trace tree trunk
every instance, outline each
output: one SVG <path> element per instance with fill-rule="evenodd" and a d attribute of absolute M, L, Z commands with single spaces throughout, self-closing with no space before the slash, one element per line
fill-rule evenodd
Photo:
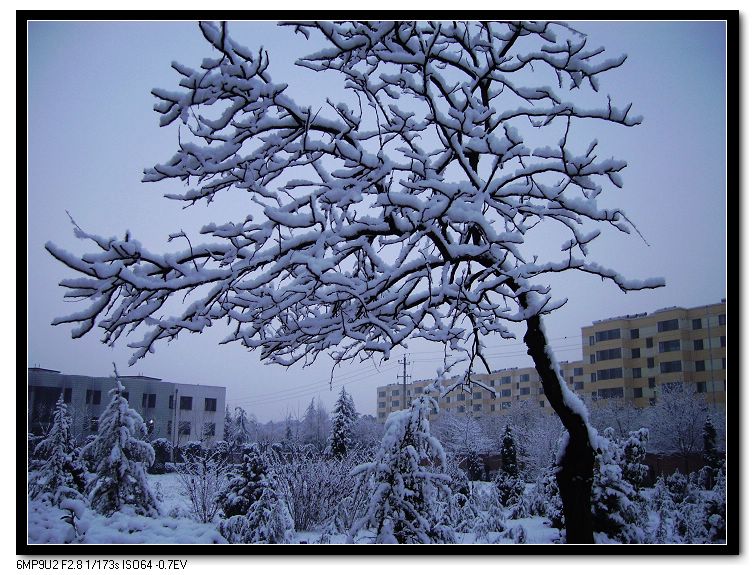
<path fill-rule="evenodd" d="M 527 331 L 524 338 L 528 354 L 532 357 L 541 380 L 545 395 L 569 434 L 568 443 L 559 464 L 561 468 L 556 477 L 562 501 L 566 535 L 566 543 L 594 543 L 591 500 L 595 455 L 589 440 L 587 425 L 582 416 L 565 403 L 561 387 L 558 379 L 557 366 L 552 364 L 551 357 L 546 351 L 547 341 L 541 327 L 541 319 L 539 315 L 535 315 L 527 320 Z"/>

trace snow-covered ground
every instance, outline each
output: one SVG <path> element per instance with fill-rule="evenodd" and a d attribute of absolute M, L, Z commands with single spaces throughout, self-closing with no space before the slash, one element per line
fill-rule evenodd
<path fill-rule="evenodd" d="M 75 522 L 77 534 L 64 518 L 68 515 L 65 511 L 40 501 L 29 501 L 28 514 L 28 540 L 30 544 L 61 543 L 105 544 L 226 543 L 214 524 L 202 524 L 192 519 L 189 501 L 183 494 L 177 474 L 170 473 L 162 475 L 148 475 L 149 483 L 160 500 L 161 516 L 154 518 L 139 516 L 128 510 L 118 512 L 109 517 L 99 515 L 82 505 L 76 510 L 80 516 Z M 519 525 L 525 530 L 527 543 L 552 543 L 558 536 L 558 531 L 548 526 L 548 521 L 543 518 L 536 517 L 507 521 L 507 527 L 516 529 Z M 294 543 L 317 544 L 321 543 L 338 544 L 348 543 L 344 534 L 324 534 L 319 531 L 296 532 Z M 488 542 L 505 543 L 514 543 L 513 539 L 503 537 L 497 532 L 481 538 L 471 533 L 458 534 L 459 543 L 471 544 Z M 354 543 L 371 543 L 374 535 L 364 531 L 355 539 Z M 476 485 L 483 489 L 488 486 L 479 481 Z"/>

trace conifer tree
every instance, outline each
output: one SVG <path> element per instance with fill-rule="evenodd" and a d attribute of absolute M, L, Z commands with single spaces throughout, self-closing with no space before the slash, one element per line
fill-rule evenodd
<path fill-rule="evenodd" d="M 445 454 L 439 441 L 431 435 L 427 413 L 435 401 L 424 394 L 413 401 L 410 408 L 390 414 L 386 422 L 384 435 L 374 462 L 356 466 L 354 474 L 361 474 L 374 486 L 366 514 L 352 526 L 352 536 L 361 528 L 373 528 L 376 532 L 376 543 L 450 543 L 456 541 L 446 506 L 438 503 L 451 498 L 449 486 L 451 479 L 445 472 L 446 466 Z M 437 462 L 441 471 L 433 469 L 432 462 Z"/>
<path fill-rule="evenodd" d="M 621 461 L 623 477 L 631 484 L 635 492 L 638 494 L 641 487 L 647 476 L 649 468 L 644 463 L 649 436 L 649 432 L 645 427 L 638 430 L 630 432 L 628 438 L 622 443 L 623 457 Z"/>
<path fill-rule="evenodd" d="M 234 422 L 230 411 L 230 407 L 226 404 L 225 411 L 224 421 L 223 436 L 223 440 L 230 445 L 233 441 L 234 437 L 233 430 L 234 432 Z"/>
<path fill-rule="evenodd" d="M 78 459 L 78 455 L 71 432 L 71 417 L 67 410 L 62 393 L 55 405 L 52 426 L 44 438 L 35 446 L 34 455 L 38 462 L 30 481 L 29 490 L 32 498 L 42 497 L 47 499 L 54 505 L 58 505 L 65 499 L 80 499 L 85 489 L 84 467 Z"/>
<path fill-rule="evenodd" d="M 507 424 L 501 440 L 501 468 L 496 477 L 495 483 L 497 488 L 498 498 L 502 506 L 507 507 L 512 506 L 520 502 L 524 491 L 524 483 L 519 477 L 519 472 L 517 458 L 517 447 L 511 427 Z"/>
<path fill-rule="evenodd" d="M 643 538 L 642 530 L 639 525 L 640 511 L 636 504 L 637 494 L 631 483 L 624 478 L 622 473 L 623 452 L 615 440 L 612 428 L 607 428 L 600 440 L 600 445 L 596 455 L 595 472 L 592 493 L 592 508 L 595 533 L 604 535 L 610 540 L 625 543 L 641 543 Z"/>
<path fill-rule="evenodd" d="M 152 446 L 138 437 L 146 437 L 146 427 L 139 413 L 130 408 L 127 400 L 123 395 L 124 388 L 119 379 L 116 371 L 116 387 L 109 392 L 112 398 L 109 404 L 98 420 L 98 432 L 93 441 L 85 446 L 83 452 L 96 463 L 95 476 L 87 486 L 92 509 L 104 515 L 110 515 L 119 510 L 125 505 L 131 506 L 138 514 L 154 516 L 157 512 L 158 505 L 147 481 L 145 469 L 153 464 L 155 456 Z"/>
<path fill-rule="evenodd" d="M 717 470 L 719 467 L 721 462 L 717 450 L 717 434 L 712 419 L 709 414 L 706 418 L 703 429 L 703 458 L 705 465 L 709 467 L 713 470 Z"/>
<path fill-rule="evenodd" d="M 257 444 L 253 444 L 244 455 L 244 460 L 238 472 L 231 480 L 226 490 L 220 497 L 221 506 L 226 517 L 219 526 L 220 533 L 231 543 L 290 543 L 294 533 L 294 524 L 279 488 L 278 482 L 266 457 Z"/>
<path fill-rule="evenodd" d="M 353 432 L 353 428 L 357 415 L 352 396 L 346 392 L 343 386 L 335 405 L 333 412 L 331 433 L 328 441 L 330 454 L 334 457 L 342 459 L 354 444 Z"/>

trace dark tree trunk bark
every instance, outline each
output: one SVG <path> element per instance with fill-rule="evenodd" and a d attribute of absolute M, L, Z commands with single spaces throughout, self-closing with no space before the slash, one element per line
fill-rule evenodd
<path fill-rule="evenodd" d="M 559 464 L 561 468 L 556 477 L 562 501 L 567 543 L 594 543 L 591 500 L 595 455 L 589 440 L 587 425 L 582 416 L 565 403 L 561 387 L 558 379 L 557 366 L 552 365 L 551 358 L 546 350 L 547 342 L 541 327 L 541 319 L 539 315 L 535 315 L 527 320 L 527 329 L 524 339 L 528 353 L 532 358 L 541 380 L 545 395 L 569 434 L 569 439 L 563 456 Z M 526 293 L 523 297 L 526 305 Z"/>

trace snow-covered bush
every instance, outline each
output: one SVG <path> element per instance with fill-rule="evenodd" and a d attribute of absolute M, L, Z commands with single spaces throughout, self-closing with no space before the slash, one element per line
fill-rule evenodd
<path fill-rule="evenodd" d="M 351 474 L 352 469 L 365 461 L 364 455 L 356 452 L 347 452 L 342 458 L 332 458 L 315 449 L 312 445 L 292 446 L 289 451 L 281 453 L 274 463 L 276 476 L 297 530 L 304 531 L 311 530 L 333 521 L 339 502 L 349 498 L 352 506 L 350 524 L 356 514 L 364 511 L 365 497 L 363 490 L 358 492 L 359 480 Z"/>
<path fill-rule="evenodd" d="M 166 465 L 171 459 L 173 447 L 171 442 L 167 439 L 163 438 L 158 438 L 150 442 L 154 452 L 154 462 L 148 469 L 149 474 L 162 474 L 166 472 Z"/>
<path fill-rule="evenodd" d="M 95 462 L 94 476 L 90 481 L 87 488 L 92 509 L 104 515 L 109 515 L 121 509 L 125 504 L 131 506 L 136 513 L 144 515 L 157 515 L 157 502 L 147 481 L 145 469 L 154 463 L 154 451 L 151 445 L 139 438 L 147 435 L 146 427 L 140 415 L 129 407 L 127 399 L 123 395 L 124 388 L 119 379 L 116 370 L 116 387 L 109 392 L 112 399 L 100 417 L 98 424 L 98 432 L 93 441 L 83 448 L 83 453 Z"/>
<path fill-rule="evenodd" d="M 79 453 L 75 446 L 71 431 L 71 418 L 61 395 L 56 403 L 53 416 L 53 424 L 44 438 L 37 442 L 34 452 L 36 463 L 29 477 L 29 495 L 33 498 L 45 497 L 54 505 L 58 505 L 65 499 L 80 499 L 85 489 L 85 472 L 83 464 L 79 460 Z"/>
<path fill-rule="evenodd" d="M 641 428 L 638 430 L 629 432 L 629 435 L 622 445 L 623 454 L 621 459 L 622 475 L 632 486 L 637 494 L 645 482 L 649 470 L 648 466 L 644 464 L 649 436 L 647 428 Z"/>
<path fill-rule="evenodd" d="M 439 500 L 452 498 L 449 486 L 451 479 L 445 472 L 445 454 L 440 443 L 430 432 L 427 414 L 433 405 L 437 408 L 436 402 L 426 394 L 412 401 L 409 409 L 391 413 L 387 419 L 383 438 L 374 461 L 356 467 L 354 473 L 370 484 L 372 492 L 365 515 L 357 521 L 352 529 L 353 533 L 362 528 L 375 529 L 376 543 L 448 543 L 456 541 L 446 508 L 438 504 Z M 439 466 L 439 471 L 433 468 L 434 462 Z"/>
<path fill-rule="evenodd" d="M 243 461 L 232 474 L 224 491 L 218 496 L 218 502 L 222 507 L 225 518 L 219 525 L 220 533 L 231 543 L 287 543 L 291 541 L 294 531 L 294 525 L 269 459 L 273 457 L 269 450 L 263 451 L 256 443 L 244 448 Z"/>
<path fill-rule="evenodd" d="M 200 522 L 205 523 L 211 523 L 220 509 L 219 494 L 223 492 L 228 481 L 227 473 L 228 467 L 227 460 L 215 457 L 210 453 L 206 452 L 194 455 L 184 452 L 184 462 L 176 466 L 177 471 L 183 494 L 189 500 L 194 518 Z"/>
<path fill-rule="evenodd" d="M 623 477 L 623 451 L 616 441 L 612 428 L 607 428 L 601 438 L 595 460 L 595 470 L 592 494 L 593 519 L 596 535 L 602 536 L 595 541 L 606 542 L 639 543 L 643 541 L 643 528 L 639 524 L 641 515 L 637 502 L 637 493 L 632 484 Z"/>

